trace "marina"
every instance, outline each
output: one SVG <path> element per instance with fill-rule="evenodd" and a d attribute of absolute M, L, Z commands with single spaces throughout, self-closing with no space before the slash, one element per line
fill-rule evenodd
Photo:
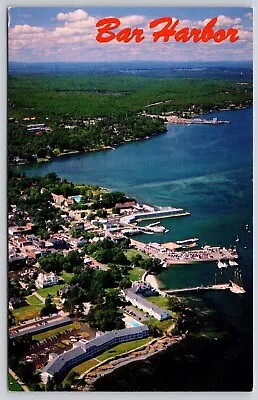
<path fill-rule="evenodd" d="M 162 119 L 165 119 L 167 124 L 179 124 L 188 125 L 199 124 L 204 125 L 202 124 L 209 125 L 213 125 L 228 124 L 232 123 L 228 120 L 220 120 L 216 117 L 212 118 L 211 120 L 198 118 L 184 118 L 173 115 L 157 115 L 147 114 L 145 113 L 143 114 L 152 118 L 156 118 L 158 117 Z"/>

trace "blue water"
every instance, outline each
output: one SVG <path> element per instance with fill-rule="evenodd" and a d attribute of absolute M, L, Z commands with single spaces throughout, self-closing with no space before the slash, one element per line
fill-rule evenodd
<path fill-rule="evenodd" d="M 212 126 L 206 125 L 168 125 L 168 132 L 145 141 L 120 145 L 115 150 L 61 157 L 49 163 L 17 167 L 18 171 L 23 171 L 30 175 L 43 175 L 51 171 L 73 182 L 95 184 L 124 192 L 142 201 L 157 205 L 168 205 L 182 207 L 191 212 L 191 216 L 179 218 L 163 219 L 161 223 L 170 231 L 166 234 L 142 235 L 137 238 L 143 241 L 153 241 L 164 242 L 196 237 L 200 238 L 200 245 L 204 244 L 228 246 L 236 244 L 240 255 L 239 264 L 241 268 L 244 285 L 251 297 L 252 293 L 252 127 L 252 108 L 244 110 L 226 111 L 207 114 L 206 118 L 217 117 L 222 120 L 231 120 L 230 124 Z M 159 276 L 165 287 L 182 287 L 190 285 L 208 284 L 214 282 L 214 275 L 218 270 L 215 263 L 205 263 L 197 265 L 177 266 L 168 269 Z M 228 268 L 219 279 L 226 282 L 232 272 L 232 268 Z M 216 298 L 225 297 L 231 300 L 231 294 L 216 294 Z M 250 234 L 245 228 L 247 223 L 250 227 Z M 235 241 L 238 234 L 240 241 Z M 236 303 L 236 295 L 232 295 Z"/>
<path fill-rule="evenodd" d="M 79 203 L 81 200 L 82 196 L 80 195 L 75 195 L 77 196 L 72 196 L 72 199 L 77 203 Z"/>
<path fill-rule="evenodd" d="M 131 321 L 127 323 L 129 324 L 128 325 L 131 327 L 140 327 L 143 325 L 139 323 L 138 323 L 135 321 Z"/>

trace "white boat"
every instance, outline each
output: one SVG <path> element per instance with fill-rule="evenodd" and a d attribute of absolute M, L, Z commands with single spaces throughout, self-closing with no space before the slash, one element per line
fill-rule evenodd
<path fill-rule="evenodd" d="M 238 263 L 232 260 L 229 260 L 229 265 L 232 266 L 238 266 Z"/>
<path fill-rule="evenodd" d="M 182 244 L 193 243 L 199 241 L 199 238 L 189 238 L 191 239 L 179 240 L 175 242 L 178 244 Z"/>
<path fill-rule="evenodd" d="M 223 261 L 219 261 L 218 260 L 217 265 L 219 269 L 223 268 L 227 268 L 228 267 L 227 263 L 221 262 Z"/>
<path fill-rule="evenodd" d="M 237 235 L 236 242 L 238 242 L 240 240 L 238 236 Z"/>

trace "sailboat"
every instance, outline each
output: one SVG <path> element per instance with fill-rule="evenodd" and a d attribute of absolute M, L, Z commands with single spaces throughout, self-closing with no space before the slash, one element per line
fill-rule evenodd
<path fill-rule="evenodd" d="M 227 263 L 220 261 L 219 262 L 218 260 L 217 265 L 219 269 L 223 268 L 227 268 L 228 267 Z"/>
<path fill-rule="evenodd" d="M 238 266 L 238 263 L 232 260 L 229 260 L 229 265 L 232 266 Z"/>

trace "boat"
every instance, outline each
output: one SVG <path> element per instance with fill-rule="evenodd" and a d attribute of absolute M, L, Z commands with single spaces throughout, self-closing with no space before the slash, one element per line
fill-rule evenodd
<path fill-rule="evenodd" d="M 238 242 L 240 240 L 238 235 L 236 238 L 236 242 Z"/>
<path fill-rule="evenodd" d="M 169 231 L 169 229 L 166 229 L 164 233 L 170 232 Z"/>
<path fill-rule="evenodd" d="M 199 238 L 192 238 L 188 239 L 176 241 L 177 244 L 182 244 L 193 243 L 199 241 Z"/>
<path fill-rule="evenodd" d="M 227 268 L 228 267 L 227 263 L 220 261 L 219 262 L 218 260 L 217 265 L 219 269 L 223 268 Z"/>
<path fill-rule="evenodd" d="M 232 260 L 229 260 L 229 265 L 232 266 L 238 266 L 238 263 Z"/>

